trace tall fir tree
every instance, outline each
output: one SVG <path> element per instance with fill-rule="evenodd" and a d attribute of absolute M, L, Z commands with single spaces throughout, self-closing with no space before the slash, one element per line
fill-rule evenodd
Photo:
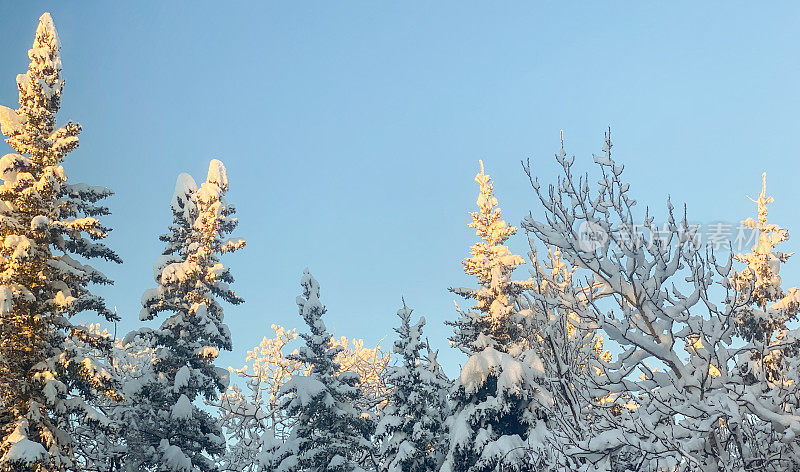
<path fill-rule="evenodd" d="M 753 350 L 753 360 L 761 366 L 751 370 L 751 374 L 764 376 L 763 380 L 771 382 L 781 382 L 781 353 L 788 348 L 796 351 L 796 342 L 782 342 L 787 332 L 787 323 L 796 321 L 800 307 L 800 294 L 796 288 L 790 289 L 788 294 L 783 291 L 779 267 L 788 260 L 792 253 L 785 253 L 775 250 L 776 245 L 789 239 L 788 230 L 777 225 L 768 222 L 768 205 L 774 201 L 772 197 L 766 197 L 766 174 L 762 174 L 762 190 L 757 200 L 753 200 L 757 207 L 757 219 L 749 218 L 741 222 L 742 226 L 753 231 L 756 241 L 750 253 L 735 255 L 734 260 L 747 265 L 734 276 L 734 285 L 740 293 L 740 298 L 745 298 L 751 305 L 738 311 L 736 322 L 738 334 L 750 343 L 760 344 L 761 348 Z M 770 348 L 774 344 L 783 346 Z"/>
<path fill-rule="evenodd" d="M 736 290 L 735 331 L 746 343 L 738 357 L 737 371 L 749 397 L 762 399 L 781 413 L 796 416 L 800 411 L 800 333 L 794 326 L 800 314 L 800 289 L 793 287 L 783 291 L 780 269 L 793 253 L 786 253 L 776 250 L 777 245 L 789 239 L 788 229 L 768 222 L 768 205 L 775 199 L 766 196 L 766 172 L 762 176 L 762 189 L 757 199 L 750 199 L 757 205 L 757 219 L 748 218 L 741 222 L 742 226 L 752 230 L 755 241 L 750 253 L 734 255 L 735 260 L 747 266 L 734 274 L 730 278 Z M 718 434 L 725 442 L 735 444 L 735 456 L 745 470 L 797 470 L 800 466 L 800 449 L 795 431 L 786 435 L 783 424 L 776 426 L 765 421 L 750 420 L 737 424 L 731 420 Z M 720 377 L 724 372 L 713 364 L 721 364 L 717 359 L 703 370 L 711 377 Z M 702 338 L 698 337 L 692 353 L 705 354 Z"/>
<path fill-rule="evenodd" d="M 373 453 L 370 439 L 374 426 L 372 419 L 357 407 L 363 394 L 358 386 L 359 375 L 351 372 L 340 372 L 336 357 L 343 347 L 330 344 L 331 336 L 322 319 L 326 311 L 319 298 L 319 284 L 306 269 L 301 281 L 304 293 L 296 298 L 300 314 L 311 332 L 299 334 L 305 342 L 290 358 L 310 366 L 310 370 L 305 376 L 295 376 L 280 389 L 282 407 L 293 420 L 293 428 L 287 440 L 277 452 L 262 461 L 264 469 L 282 472 L 351 472 L 363 470 L 360 464 Z"/>
<path fill-rule="evenodd" d="M 536 430 L 542 427 L 541 411 L 535 406 L 537 401 L 546 401 L 547 395 L 542 396 L 538 380 L 544 375 L 542 360 L 529 349 L 523 334 L 526 321 L 519 309 L 518 301 L 523 292 L 533 286 L 532 281 L 511 281 L 512 270 L 524 263 L 524 258 L 513 254 L 504 243 L 517 229 L 503 221 L 490 176 L 485 174 L 482 163 L 475 180 L 481 186 L 477 202 L 480 211 L 471 213 L 473 221 L 470 225 L 482 240 L 472 247 L 472 256 L 463 262 L 465 273 L 478 277 L 478 289 L 450 289 L 456 293 L 477 302 L 471 311 L 459 310 L 461 316 L 454 324 L 455 335 L 450 342 L 470 356 L 456 381 L 451 394 L 452 415 L 448 418 L 449 446 L 442 470 L 448 472 L 478 472 L 535 470 L 538 466 L 527 456 L 531 450 L 540 450 Z"/>
<path fill-rule="evenodd" d="M 163 254 L 153 270 L 158 287 L 144 292 L 141 320 L 151 320 L 162 312 L 173 312 L 156 331 L 140 331 L 149 337 L 155 350 L 154 374 L 141 388 L 139 424 L 131 440 L 131 465 L 139 468 L 176 471 L 202 470 L 216 470 L 215 458 L 225 451 L 225 440 L 218 422 L 206 411 L 194 403 L 200 397 L 214 401 L 228 385 L 228 372 L 213 365 L 220 349 L 232 350 L 230 331 L 223 320 L 223 309 L 217 298 L 235 305 L 243 302 L 230 286 L 234 279 L 229 270 L 220 263 L 220 255 L 242 249 L 245 240 L 235 238 L 225 239 L 238 225 L 234 207 L 226 203 L 225 196 L 229 186 L 225 166 L 215 158 L 210 164 L 207 179 L 198 189 L 193 179 L 187 174 L 180 175 L 172 202 L 173 222 L 168 233 L 159 238 L 167 244 Z"/>
<path fill-rule="evenodd" d="M 118 319 L 101 298 L 90 292 L 89 285 L 113 283 L 98 270 L 76 259 L 99 258 L 118 263 L 122 261 L 115 253 L 100 242 L 110 231 L 96 218 L 109 213 L 108 209 L 96 203 L 113 193 L 108 189 L 80 184 L 69 184 L 62 163 L 68 153 L 77 147 L 80 125 L 70 122 L 61 127 L 56 127 L 56 114 L 60 107 L 64 81 L 61 75 L 60 42 L 50 14 L 45 12 L 40 18 L 32 48 L 28 51 L 29 71 L 16 77 L 20 107 L 16 110 L 0 106 L 0 129 L 15 152 L 0 158 L 0 239 L 0 399 L 2 403 L 0 410 L 0 470 L 35 471 L 65 470 L 74 467 L 72 424 L 106 425 L 107 419 L 89 405 L 90 400 L 102 394 L 119 400 L 110 374 L 95 354 L 109 351 L 110 340 L 88 327 L 74 324 L 73 315 L 85 311 L 94 312 L 110 322 Z"/>
<path fill-rule="evenodd" d="M 411 309 L 404 304 L 397 314 L 401 321 L 400 327 L 395 329 L 400 338 L 394 343 L 394 353 L 401 356 L 399 365 L 390 368 L 387 380 L 393 388 L 387 405 L 382 411 L 375 435 L 380 443 L 380 470 L 388 472 L 425 472 L 439 470 L 443 459 L 446 437 L 444 421 L 447 416 L 447 398 L 446 393 L 450 386 L 449 381 L 444 377 L 433 353 L 422 339 L 422 329 L 426 321 L 423 317 L 415 324 L 411 324 Z M 429 355 L 423 360 L 420 352 L 425 346 Z"/>
<path fill-rule="evenodd" d="M 519 316 L 516 303 L 521 294 L 533 285 L 531 281 L 511 281 L 511 273 L 526 261 L 521 256 L 513 254 L 504 242 L 517 231 L 516 227 L 507 225 L 494 195 L 494 186 L 490 176 L 485 174 L 482 161 L 480 161 L 481 172 L 474 177 L 480 188 L 477 204 L 480 211 L 470 213 L 473 221 L 469 225 L 482 240 L 471 247 L 471 256 L 462 262 L 465 273 L 477 277 L 479 288 L 450 288 L 451 291 L 467 299 L 475 299 L 473 310 L 459 312 L 461 316 L 453 323 L 455 334 L 451 341 L 465 353 L 471 354 L 489 346 L 505 352 L 514 346 L 520 338 L 523 321 Z"/>

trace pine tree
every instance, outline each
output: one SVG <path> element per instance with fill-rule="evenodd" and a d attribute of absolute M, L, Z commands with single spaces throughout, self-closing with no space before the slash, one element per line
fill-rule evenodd
<path fill-rule="evenodd" d="M 404 304 L 397 314 L 401 321 L 400 327 L 395 329 L 400 338 L 394 343 L 394 353 L 402 355 L 399 366 L 391 367 L 387 380 L 393 388 L 387 405 L 383 410 L 376 431 L 376 437 L 380 442 L 380 470 L 388 472 L 425 472 L 438 470 L 442 462 L 446 436 L 444 421 L 447 415 L 446 391 L 451 385 L 442 374 L 433 352 L 428 348 L 428 359 L 422 360 L 420 352 L 424 345 L 421 338 L 426 319 L 422 318 L 412 326 L 410 320 L 412 310 Z"/>
<path fill-rule="evenodd" d="M 753 200 L 757 205 L 758 219 L 748 218 L 741 222 L 743 226 L 756 232 L 757 240 L 750 253 L 737 255 L 733 258 L 747 266 L 733 277 L 737 289 L 756 309 L 748 308 L 739 311 L 737 319 L 737 332 L 750 343 L 761 343 L 765 357 L 754 360 L 763 366 L 754 370 L 761 373 L 771 382 L 780 381 L 780 349 L 768 349 L 769 345 L 783 339 L 787 329 L 787 323 L 796 319 L 800 308 L 800 294 L 795 288 L 791 289 L 789 294 L 784 293 L 781 286 L 782 280 L 779 274 L 781 264 L 785 263 L 792 254 L 773 250 L 780 243 L 789 239 L 788 230 L 777 225 L 768 223 L 768 212 L 767 205 L 773 202 L 773 197 L 766 197 L 766 174 L 762 174 L 762 190 L 757 200 Z M 793 343 L 785 343 L 788 347 Z"/>
<path fill-rule="evenodd" d="M 118 319 L 106 306 L 102 298 L 91 293 L 89 285 L 113 283 L 98 270 L 73 258 L 99 258 L 117 263 L 122 262 L 114 252 L 98 241 L 106 237 L 109 230 L 96 218 L 109 213 L 108 209 L 95 203 L 112 194 L 107 188 L 68 183 L 62 163 L 68 153 L 77 148 L 80 125 L 70 122 L 61 127 L 56 127 L 56 114 L 59 110 L 64 83 L 61 75 L 60 42 L 50 14 L 45 12 L 40 18 L 32 48 L 28 52 L 30 63 L 28 72 L 17 76 L 19 108 L 15 110 L 0 106 L 0 129 L 15 152 L 0 158 L 0 237 L 3 243 L 0 249 L 0 414 L 0 470 L 63 470 L 74 467 L 72 424 L 90 424 L 97 428 L 107 424 L 107 419 L 88 404 L 101 394 L 119 400 L 111 377 L 99 357 L 110 348 L 110 340 L 88 327 L 74 324 L 71 317 L 79 312 L 90 311 L 109 321 Z"/>
<path fill-rule="evenodd" d="M 220 349 L 230 350 L 232 346 L 229 329 L 223 320 L 223 310 L 216 297 L 235 305 L 244 302 L 228 285 L 234 281 L 230 271 L 220 263 L 220 255 L 241 249 L 245 243 L 240 239 L 224 239 L 236 228 L 238 221 L 232 216 L 236 210 L 224 200 L 229 185 L 225 168 L 219 160 L 211 160 L 207 180 L 198 189 L 192 178 L 185 173 L 179 177 L 172 202 L 173 220 L 169 233 L 160 237 L 166 244 L 163 256 L 155 266 L 156 288 L 146 291 L 143 297 L 142 321 L 150 320 L 162 312 L 173 312 L 156 331 L 141 331 L 148 334 L 155 349 L 154 375 L 141 389 L 142 422 L 137 433 L 140 443 L 131 445 L 135 453 L 132 457 L 142 461 L 137 467 L 176 471 L 191 470 L 216 470 L 213 458 L 224 452 L 225 440 L 219 425 L 213 417 L 194 403 L 199 397 L 214 401 L 227 386 L 227 371 L 213 365 Z"/>
<path fill-rule="evenodd" d="M 743 227 L 751 229 L 757 238 L 750 253 L 734 255 L 734 260 L 747 265 L 744 269 L 731 275 L 731 281 L 736 290 L 735 330 L 746 343 L 739 356 L 737 369 L 745 386 L 746 395 L 766 400 L 781 413 L 797 415 L 800 409 L 797 399 L 800 398 L 800 337 L 797 330 L 789 327 L 796 322 L 800 311 L 800 290 L 794 286 L 784 293 L 780 271 L 781 266 L 793 253 L 784 253 L 775 249 L 777 245 L 789 239 L 788 230 L 778 225 L 769 223 L 767 205 L 774 202 L 773 197 L 766 197 L 766 172 L 762 176 L 762 189 L 757 199 L 752 201 L 757 205 L 757 219 L 749 218 L 741 222 Z M 800 453 L 795 430 L 787 436 L 782 425 L 769 427 L 767 422 L 751 419 L 738 425 L 729 420 L 727 428 L 721 428 L 719 436 L 736 445 L 734 453 L 749 470 L 794 470 L 800 467 Z M 710 363 L 708 375 L 718 377 L 723 373 L 720 369 Z M 702 353 L 704 345 L 699 337 L 695 347 Z"/>
<path fill-rule="evenodd" d="M 472 256 L 463 262 L 466 273 L 477 277 L 480 285 L 478 289 L 451 289 L 456 293 L 477 301 L 472 311 L 460 311 L 461 317 L 454 323 L 455 333 L 452 343 L 470 356 L 454 386 L 451 395 L 452 413 L 449 419 L 449 448 L 442 470 L 446 472 L 476 472 L 534 470 L 538 467 L 525 457 L 531 450 L 538 450 L 538 442 L 533 447 L 529 441 L 534 430 L 542 425 L 541 411 L 535 405 L 540 396 L 537 379 L 544 375 L 542 362 L 535 352 L 528 350 L 522 332 L 526 321 L 518 308 L 519 296 L 532 285 L 532 281 L 511 281 L 512 270 L 525 262 L 523 258 L 514 254 L 503 244 L 517 229 L 506 224 L 494 196 L 491 178 L 484 171 L 481 162 L 481 171 L 475 178 L 481 188 L 477 202 L 480 211 L 472 213 L 473 221 L 470 225 L 483 240 L 472 247 Z"/>
<path fill-rule="evenodd" d="M 511 253 L 508 247 L 504 245 L 505 241 L 517 231 L 516 227 L 507 225 L 502 216 L 497 199 L 494 195 L 494 186 L 490 176 L 485 174 L 482 161 L 480 161 L 481 172 L 476 175 L 475 180 L 481 188 L 477 201 L 479 211 L 470 213 L 473 220 L 469 227 L 474 228 L 481 241 L 472 246 L 471 256 L 462 262 L 465 273 L 476 277 L 480 286 L 476 289 L 464 288 L 450 288 L 451 291 L 467 299 L 474 299 L 476 303 L 471 311 L 463 312 L 459 310 L 461 317 L 453 323 L 455 334 L 450 340 L 468 355 L 481 350 L 487 346 L 492 346 L 501 351 L 506 351 L 520 339 L 522 321 L 518 315 L 515 303 L 521 294 L 532 285 L 530 281 L 514 281 L 510 279 L 512 272 L 519 266 L 526 263 L 522 257 Z"/>
<path fill-rule="evenodd" d="M 272 458 L 264 459 L 264 463 L 277 464 L 276 472 L 350 472 L 363 470 L 358 464 L 371 454 L 372 445 L 370 439 L 374 426 L 371 419 L 356 407 L 362 394 L 358 386 L 359 375 L 349 372 L 340 372 L 336 357 L 342 346 L 331 346 L 331 337 L 321 317 L 327 312 L 319 299 L 319 284 L 306 269 L 301 281 L 303 292 L 297 299 L 300 314 L 311 331 L 300 335 L 305 342 L 291 358 L 312 367 L 306 376 L 295 376 L 281 388 L 281 406 L 293 420 L 293 427 L 288 439 Z"/>
<path fill-rule="evenodd" d="M 256 458 L 270 456 L 271 452 L 262 453 L 264 447 L 271 450 L 286 440 L 292 428 L 294 420 L 281 408 L 278 394 L 286 383 L 294 376 L 307 374 L 312 366 L 286 357 L 297 336 L 296 329 L 288 330 L 273 324 L 274 338 L 264 337 L 259 345 L 248 351 L 245 365 L 239 369 L 230 369 L 244 381 L 245 389 L 235 385 L 231 386 L 215 405 L 219 408 L 220 421 L 229 439 L 227 452 L 223 460 L 223 470 L 250 471 L 260 467 Z M 359 410 L 374 416 L 387 401 L 389 391 L 386 376 L 390 355 L 382 352 L 379 346 L 365 347 L 362 339 L 349 339 L 341 335 L 339 339 L 331 338 L 330 347 L 339 349 L 335 359 L 339 366 L 339 372 L 353 372 L 359 375 L 359 387 L 362 393 L 355 405 Z"/>

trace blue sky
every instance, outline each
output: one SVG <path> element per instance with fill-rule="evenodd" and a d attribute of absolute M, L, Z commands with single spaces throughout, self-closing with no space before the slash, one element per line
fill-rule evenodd
<path fill-rule="evenodd" d="M 113 188 L 110 244 L 126 261 L 120 267 L 99 264 L 117 285 L 100 290 L 121 313 L 120 334 L 137 327 L 140 293 L 153 285 L 152 266 L 162 247 L 157 237 L 170 223 L 169 202 L 178 173 L 187 172 L 202 180 L 209 160 L 217 157 L 226 163 L 231 181 L 229 201 L 237 206 L 246 249 L 226 258 L 246 303 L 226 310 L 236 349 L 220 358 L 223 365 L 241 366 L 246 350 L 257 344 L 272 323 L 302 328 L 295 302 L 302 270 L 308 266 L 321 283 L 328 325 L 338 333 L 374 342 L 392 333 L 401 296 L 428 320 L 427 333 L 452 375 L 463 358 L 444 341 L 450 331 L 442 323 L 455 317 L 449 286 L 472 285 L 459 264 L 476 238 L 467 225 L 478 192 L 474 178 L 480 158 L 493 178 L 505 217 L 515 224 L 537 206 L 519 161 L 530 156 L 543 182 L 553 181 L 560 130 L 564 130 L 567 150 L 587 169 L 608 125 L 612 127 L 615 158 L 624 163 L 634 196 L 662 216 L 666 196 L 687 204 L 693 222 L 736 222 L 756 212 L 746 196 L 760 191 L 760 172 L 767 172 L 773 222 L 800 229 L 796 166 L 800 152 L 800 60 L 797 28 L 800 6 L 793 2 L 395 2 L 32 2 L 0 2 L 0 105 L 16 106 L 15 75 L 23 72 L 39 14 L 50 10 L 60 33 L 66 86 L 60 119 L 82 123 L 81 145 L 64 163 L 70 179 Z M 782 273 L 788 286 L 800 284 L 800 255 Z M 527 249 L 521 233 L 509 245 L 519 254 Z M 800 248 L 791 241 L 783 249 Z"/>

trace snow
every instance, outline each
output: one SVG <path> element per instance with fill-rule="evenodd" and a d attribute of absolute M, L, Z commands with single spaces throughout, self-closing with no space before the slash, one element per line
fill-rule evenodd
<path fill-rule="evenodd" d="M 36 37 L 45 37 L 49 38 L 49 43 L 52 48 L 57 51 L 62 47 L 52 18 L 50 12 L 44 12 L 40 17 L 36 32 Z"/>
<path fill-rule="evenodd" d="M 192 417 L 193 409 L 193 405 L 191 401 L 185 394 L 181 394 L 181 395 L 171 409 L 171 418 L 176 419 L 188 419 Z"/>
<path fill-rule="evenodd" d="M 175 188 L 171 202 L 171 206 L 174 211 L 180 213 L 193 211 L 195 207 L 191 197 L 197 190 L 197 185 L 194 179 L 188 173 L 180 173 L 176 181 Z"/>
<path fill-rule="evenodd" d="M 24 116 L 20 116 L 16 111 L 7 107 L 0 105 L 0 132 L 6 136 L 10 136 L 13 134 L 23 132 L 26 119 Z"/>
<path fill-rule="evenodd" d="M 462 369 L 459 378 L 460 382 L 468 393 L 477 391 L 486 381 L 490 375 L 496 376 L 498 380 L 498 390 L 517 393 L 526 384 L 528 375 L 533 373 L 531 369 L 510 355 L 499 351 L 492 347 L 488 347 L 469 358 Z"/>
<path fill-rule="evenodd" d="M 48 228 L 50 222 L 49 218 L 43 215 L 37 215 L 31 219 L 31 229 L 34 231 L 42 231 Z"/>
<path fill-rule="evenodd" d="M 788 294 L 783 298 L 769 307 L 772 310 L 787 310 L 794 306 L 800 305 L 800 291 L 795 287 L 793 287 L 788 290 Z"/>
<path fill-rule="evenodd" d="M 292 400 L 293 403 L 297 402 L 302 405 L 307 405 L 316 400 L 321 394 L 326 392 L 326 386 L 317 378 L 305 376 L 296 376 L 286 383 L 279 393 L 280 395 L 292 392 L 296 395 Z"/>
<path fill-rule="evenodd" d="M 46 450 L 42 444 L 32 441 L 28 437 L 28 432 L 29 424 L 27 420 L 23 419 L 18 421 L 17 425 L 10 435 L 5 438 L 5 443 L 12 445 L 7 451 L 2 458 L 2 462 L 20 463 L 29 466 L 36 462 L 46 459 L 48 455 Z"/>
<path fill-rule="evenodd" d="M 163 464 L 169 472 L 189 472 L 193 470 L 192 463 L 189 457 L 185 455 L 179 447 L 175 445 L 170 445 L 167 439 L 163 439 L 161 446 L 164 450 L 163 457 Z"/>
<path fill-rule="evenodd" d="M 215 184 L 222 189 L 228 189 L 228 178 L 226 169 L 224 165 L 220 160 L 212 159 L 210 162 L 207 177 L 207 182 L 210 183 Z"/>
<path fill-rule="evenodd" d="M 34 463 L 45 460 L 48 455 L 46 449 L 39 443 L 24 438 L 16 442 L 8 441 L 12 444 L 2 459 L 3 462 L 20 463 L 28 466 Z"/>
<path fill-rule="evenodd" d="M 199 348 L 196 353 L 198 357 L 206 359 L 216 359 L 219 355 L 219 350 L 212 346 L 204 346 Z"/>
<path fill-rule="evenodd" d="M 173 386 L 173 391 L 178 392 L 182 389 L 188 386 L 190 375 L 190 370 L 188 366 L 184 365 L 179 369 L 175 375 Z"/>
<path fill-rule="evenodd" d="M 12 310 L 14 305 L 14 296 L 13 292 L 9 286 L 3 284 L 0 288 L 0 315 L 5 315 L 10 314 Z"/>

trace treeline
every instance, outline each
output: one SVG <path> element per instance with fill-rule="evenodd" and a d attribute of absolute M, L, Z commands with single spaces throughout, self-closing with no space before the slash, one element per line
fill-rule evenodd
<path fill-rule="evenodd" d="M 319 282 L 306 270 L 301 277 L 297 308 L 305 327 L 299 332 L 272 325 L 276 333 L 249 353 L 238 384 L 228 385 L 228 371 L 214 365 L 220 350 L 232 349 L 232 336 L 223 319 L 223 305 L 242 304 L 221 256 L 245 247 L 244 241 L 231 236 L 236 228 L 235 208 L 225 198 L 229 183 L 223 163 L 212 159 L 206 179 L 198 185 L 187 173 L 179 176 L 171 203 L 172 223 L 161 237 L 165 249 L 154 267 L 155 287 L 143 293 L 141 321 L 160 320 L 159 329 L 141 328 L 117 340 L 98 324 L 76 324 L 73 315 L 92 311 L 108 323 L 120 319 L 90 287 L 112 282 L 88 261 L 122 262 L 102 241 L 111 229 L 102 225 L 108 188 L 70 183 L 61 163 L 78 145 L 79 124 L 55 122 L 63 89 L 59 39 L 49 13 L 39 19 L 27 73 L 18 75 L 19 108 L 0 107 L 0 129 L 14 152 L 0 158 L 0 455 L 0 471 L 278 471 L 282 472 L 701 471 L 786 471 L 800 469 L 800 343 L 795 323 L 800 309 L 800 291 L 783 289 L 779 269 L 790 255 L 775 249 L 789 237 L 786 229 L 768 222 L 766 181 L 756 201 L 757 216 L 741 223 L 755 235 L 751 252 L 714 251 L 699 242 L 698 228 L 668 202 L 665 222 L 638 211 L 606 134 L 594 175 L 576 173 L 563 145 L 555 157 L 561 172 L 556 183 L 542 186 L 529 162 L 523 165 L 535 194 L 536 212 L 521 222 L 531 247 L 526 258 L 512 253 L 505 244 L 519 229 L 503 220 L 491 179 L 480 164 L 477 206 L 470 225 L 479 239 L 462 265 L 476 280 L 475 287 L 449 289 L 465 300 L 453 318 L 451 345 L 467 356 L 458 378 L 448 379 L 423 333 L 426 321 L 402 301 L 391 354 L 345 338 L 336 340 L 326 326 Z"/>

